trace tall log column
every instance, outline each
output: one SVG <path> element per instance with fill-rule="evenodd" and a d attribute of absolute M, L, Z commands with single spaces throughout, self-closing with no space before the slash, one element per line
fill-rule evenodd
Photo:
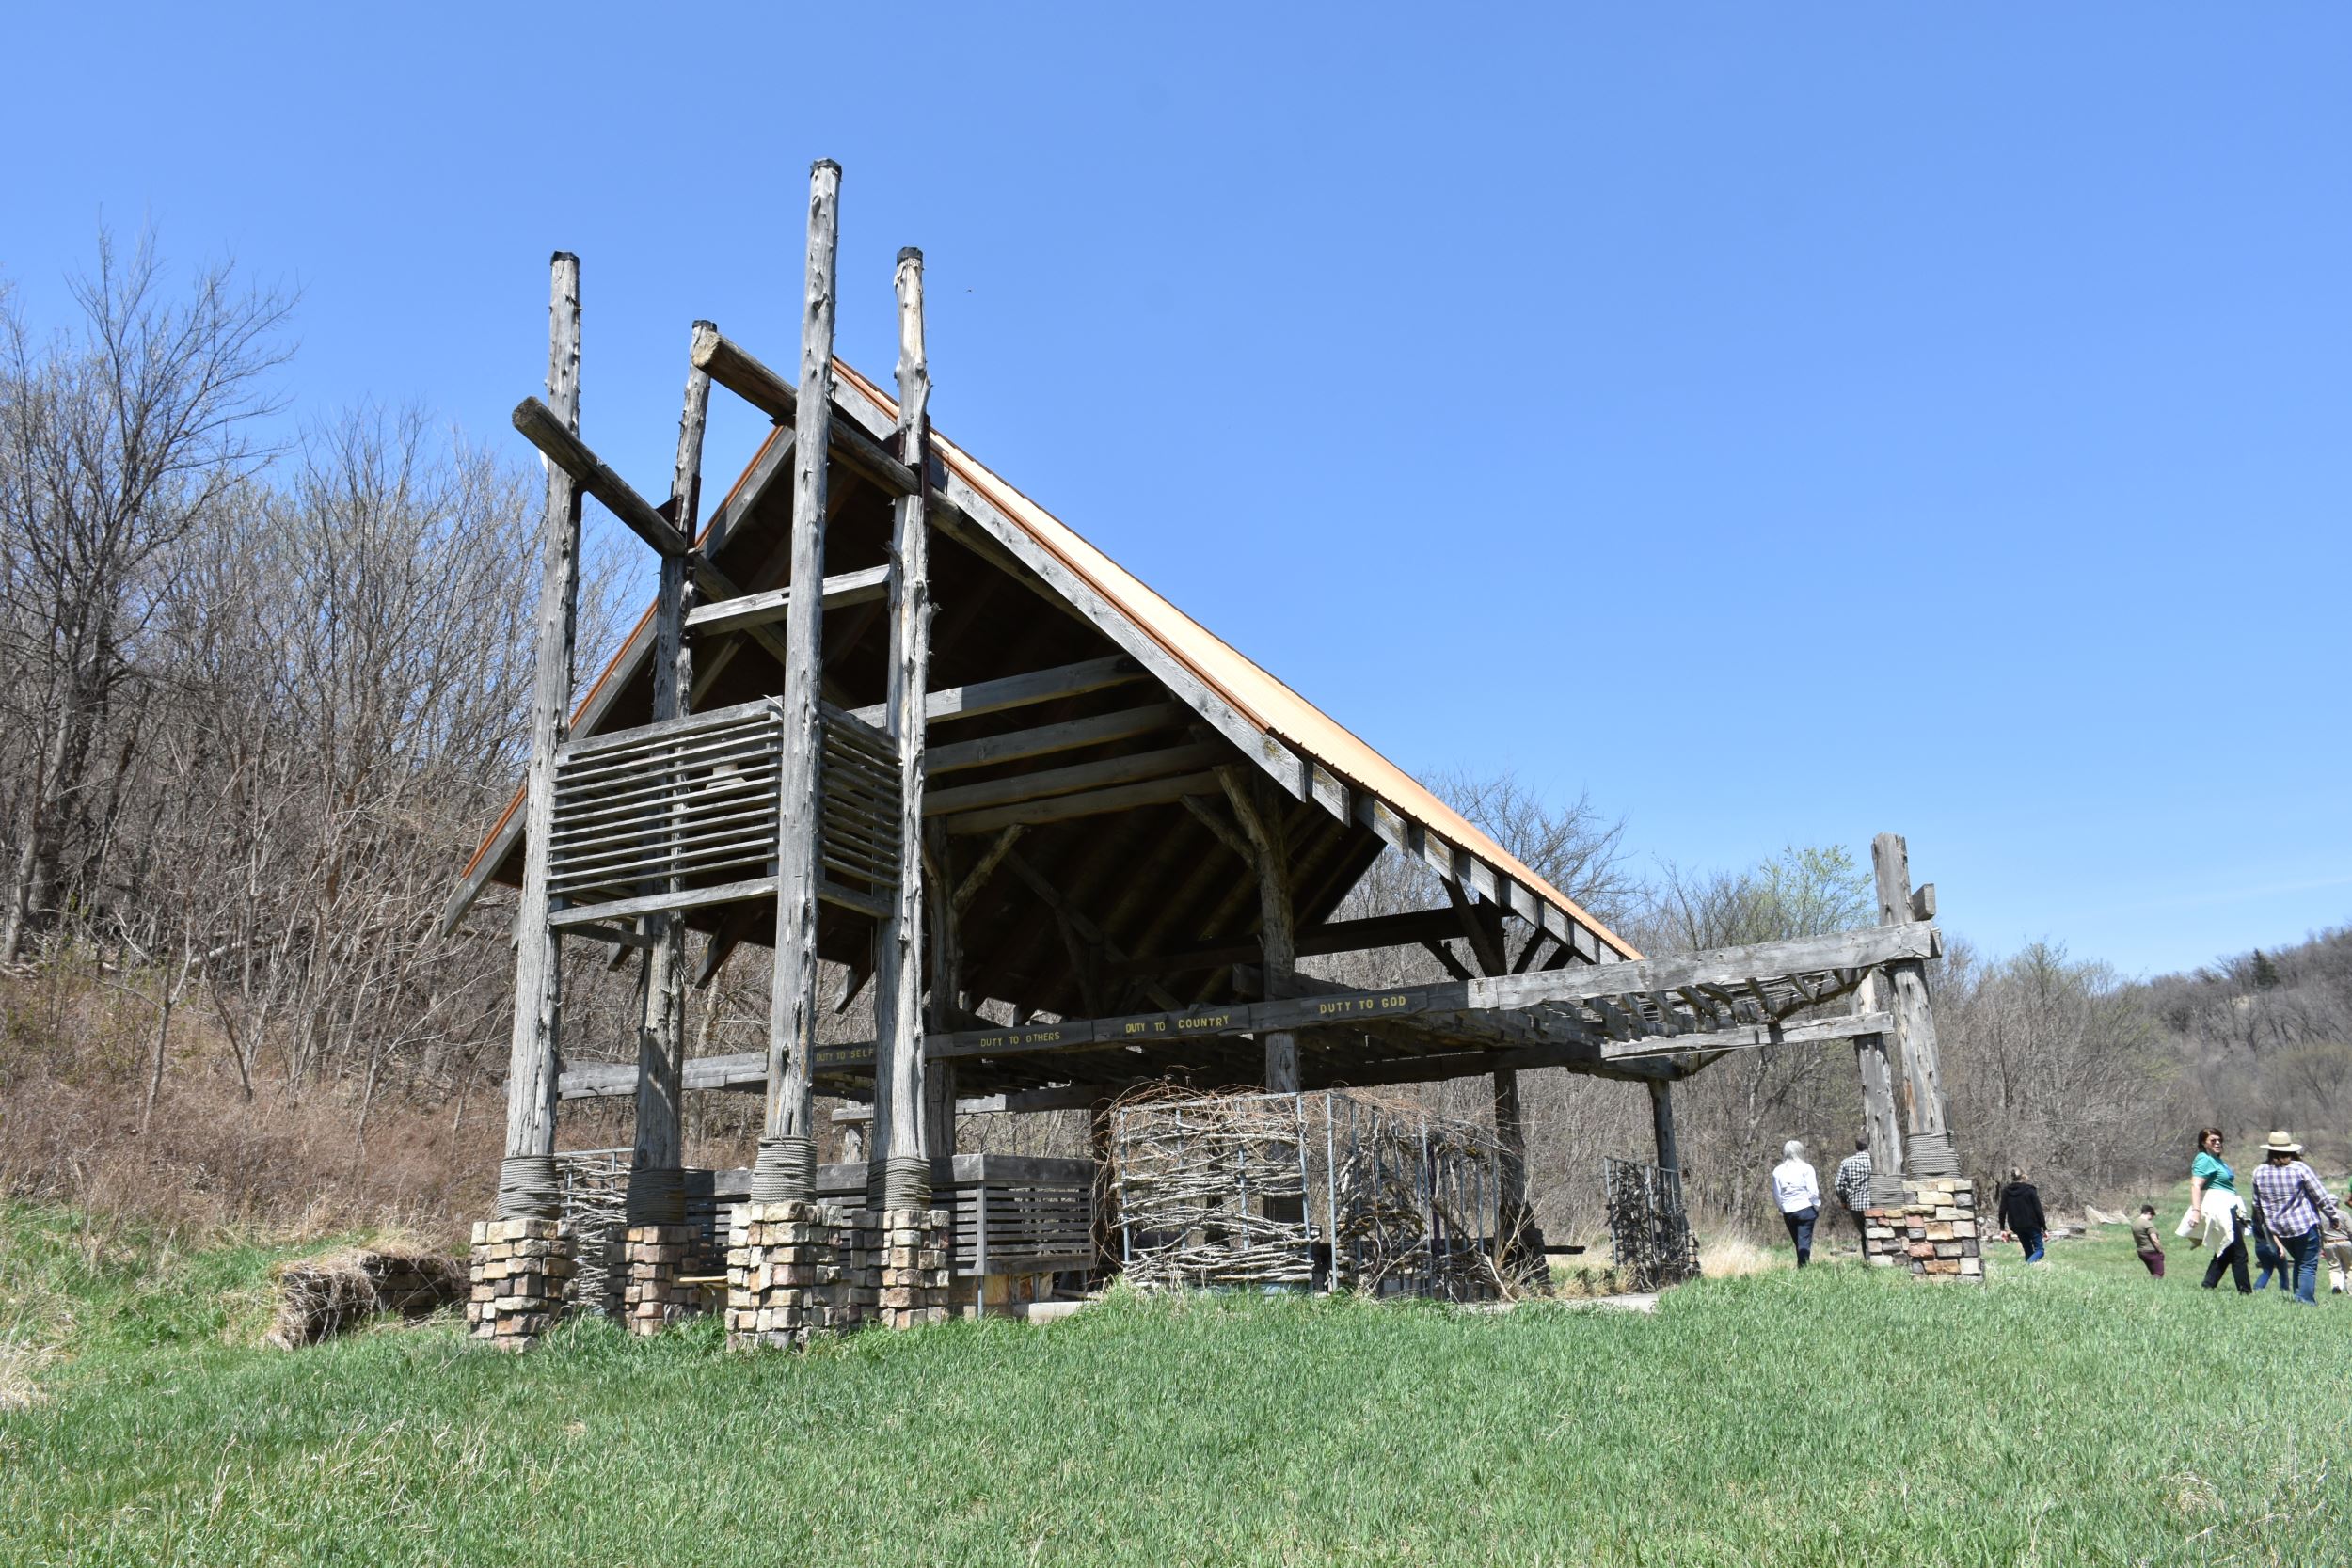
<path fill-rule="evenodd" d="M 942 822 L 926 823 L 921 835 L 926 856 L 926 895 L 924 904 L 930 939 L 930 986 L 927 1009 L 929 1031 L 946 1034 L 962 1026 L 958 887 L 951 853 L 951 838 Z M 925 1057 L 923 1097 L 926 1153 L 932 1160 L 952 1160 L 956 1152 L 956 1068 L 953 1060 L 932 1061 Z"/>
<path fill-rule="evenodd" d="M 526 786 L 523 879 L 516 919 L 516 985 L 509 1063 L 507 1134 L 496 1204 L 501 1220 L 556 1219 L 562 1207 L 552 1163 L 561 1006 L 561 940 L 548 925 L 554 753 L 564 739 L 569 708 L 577 610 L 581 497 L 569 472 L 549 463 L 540 543 L 542 570 L 535 627 L 535 673 L 531 710 L 531 753 Z M 552 256 L 548 406 L 575 436 L 579 428 L 580 327 L 580 261 L 576 256 L 559 251 Z"/>
<path fill-rule="evenodd" d="M 910 246 L 898 254 L 896 276 L 899 332 L 898 438 L 899 458 L 917 475 L 917 489 L 895 502 L 891 606 L 893 646 L 885 723 L 899 753 L 901 798 L 898 887 L 877 938 L 875 1113 L 868 1183 L 870 1207 L 890 1212 L 929 1209 L 931 1190 L 924 1126 L 924 1022 L 922 1010 L 924 913 L 923 815 L 930 618 L 926 506 L 928 370 L 924 338 L 922 252 Z"/>
<path fill-rule="evenodd" d="M 1662 1077 L 1645 1080 L 1645 1086 L 1650 1100 L 1656 1163 L 1659 1168 L 1679 1173 L 1681 1168 L 1671 1098 L 1671 1084 Z"/>
<path fill-rule="evenodd" d="M 766 1118 L 750 1186 L 753 1202 L 806 1201 L 815 1196 L 815 1138 L 811 1057 L 816 1024 L 822 736 L 819 711 L 826 503 L 840 169 L 832 160 L 819 160 L 811 170 L 804 304 L 796 421 L 789 608 L 787 618 L 778 854 L 778 887 L 770 1023 Z"/>
<path fill-rule="evenodd" d="M 628 1196 L 628 1221 L 632 1227 L 678 1226 L 684 1223 L 680 1114 L 685 976 L 685 922 L 674 911 L 649 915 L 645 927 L 652 943 L 644 959 L 632 1158 Z M 660 724 L 687 713 L 692 683 L 691 652 L 684 634 L 689 587 L 686 557 L 665 553 L 660 562 L 656 614 L 651 720 Z M 694 323 L 671 492 L 670 522 L 690 540 L 696 532 L 701 462 L 712 379 L 692 359 L 718 337 L 713 323 Z M 672 805 L 673 818 L 683 818 L 685 806 Z"/>
<path fill-rule="evenodd" d="M 1941 1079 L 1937 1034 L 1922 959 L 1904 959 L 1882 967 L 1874 987 L 1878 1002 L 1894 1019 L 1894 1046 L 1901 1063 L 1909 1102 L 1906 1174 L 1915 1178 L 1946 1178 L 1959 1176 L 1958 1161 L 1948 1129 L 1948 1109 Z M 1876 836 L 1872 848 L 1881 925 L 1933 918 L 1932 888 L 1911 889 L 1906 840 L 1892 832 Z"/>
<path fill-rule="evenodd" d="M 1261 943 L 1264 995 L 1270 1000 L 1290 996 L 1295 973 L 1296 950 L 1293 892 L 1281 805 L 1254 775 L 1246 782 L 1233 768 L 1220 768 L 1217 775 L 1253 852 L 1261 902 Z M 1295 1034 L 1286 1031 L 1272 1031 L 1261 1037 L 1264 1056 L 1264 1088 L 1271 1093 L 1296 1092 L 1300 1083 Z"/>
<path fill-rule="evenodd" d="M 1870 1202 L 1874 1205 L 1899 1204 L 1903 1197 L 1904 1155 L 1901 1120 L 1897 1105 L 1887 1039 L 1883 1033 L 1856 1037 L 1854 1043 L 1861 1086 L 1866 1136 L 1871 1160 Z M 1884 1008 L 1879 975 L 1867 974 L 1856 999 L 1857 1011 L 1869 1012 Z"/>

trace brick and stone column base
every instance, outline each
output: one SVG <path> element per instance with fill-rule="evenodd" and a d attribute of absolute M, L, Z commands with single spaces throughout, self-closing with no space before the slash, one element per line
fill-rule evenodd
<path fill-rule="evenodd" d="M 685 1224 L 632 1227 L 625 1233 L 624 1253 L 623 1317 L 631 1335 L 650 1336 L 696 1313 L 699 1306 L 693 1289 L 677 1283 L 694 1251 L 697 1231 Z"/>
<path fill-rule="evenodd" d="M 739 1205 L 731 1212 L 727 1238 L 727 1343 L 734 1349 L 803 1346 L 813 1334 L 846 1332 L 870 1321 L 899 1328 L 944 1321 L 947 1314 L 946 1213 L 938 1210 L 875 1212 L 801 1202 Z"/>
<path fill-rule="evenodd" d="M 1958 1177 L 1904 1180 L 1905 1202 L 1898 1207 L 1873 1207 L 1865 1212 L 1865 1254 L 1873 1266 L 1904 1266 L 1917 1277 L 1981 1280 L 1983 1273 L 1974 1182 Z"/>
<path fill-rule="evenodd" d="M 905 1328 L 944 1322 L 948 1315 L 949 1279 L 946 1212 L 937 1210 L 893 1210 L 881 1214 L 885 1249 L 882 1256 L 879 1302 L 882 1322 L 892 1328 Z"/>
<path fill-rule="evenodd" d="M 574 1241 L 568 1226 L 550 1219 L 531 1218 L 478 1223 L 472 1227 L 468 1317 L 470 1336 L 514 1352 L 527 1348 L 555 1324 L 566 1307 L 576 1266 Z"/>
<path fill-rule="evenodd" d="M 727 1341 L 730 1348 L 787 1347 L 804 1343 L 824 1275 L 835 1269 L 833 1228 L 822 1206 L 813 1202 L 772 1202 L 738 1205 L 730 1211 L 727 1239 Z"/>

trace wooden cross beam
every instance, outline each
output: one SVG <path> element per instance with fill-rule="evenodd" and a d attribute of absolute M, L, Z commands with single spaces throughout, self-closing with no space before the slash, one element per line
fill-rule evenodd
<path fill-rule="evenodd" d="M 796 424 L 801 392 L 754 356 L 720 334 L 697 348 L 697 363 L 717 381 L 781 424 Z M 828 399 L 830 454 L 882 486 L 895 497 L 916 492 L 920 484 L 914 471 L 891 453 Z"/>
<path fill-rule="evenodd" d="M 526 399 L 514 409 L 513 425 L 552 463 L 569 474 L 581 489 L 592 495 L 661 556 L 684 556 L 692 552 L 691 541 L 590 451 L 544 403 L 534 397 Z"/>
<path fill-rule="evenodd" d="M 697 606 L 685 614 L 687 631 L 707 635 L 741 630 L 783 621 L 788 616 L 792 589 L 786 587 Z M 884 565 L 828 576 L 823 582 L 822 602 L 827 611 L 886 598 L 891 570 Z"/>
<path fill-rule="evenodd" d="M 1620 1061 L 1643 1057 L 1679 1056 L 1697 1052 L 1714 1052 L 1850 1038 L 1883 1032 L 1892 1024 L 1888 1013 L 1871 1012 L 1821 1019 L 1763 1023 L 1707 1032 L 1687 1031 L 1671 1036 L 1656 1036 L 1605 1043 L 1600 1050 L 1604 1060 Z"/>

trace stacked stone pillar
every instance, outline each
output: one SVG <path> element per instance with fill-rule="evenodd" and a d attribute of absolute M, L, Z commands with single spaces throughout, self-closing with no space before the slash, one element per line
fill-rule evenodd
<path fill-rule="evenodd" d="M 880 1272 L 879 1311 L 882 1323 L 896 1329 L 944 1322 L 948 1315 L 949 1275 L 947 1216 L 945 1211 L 930 1209 L 886 1210 L 881 1216 L 885 1243 Z"/>
<path fill-rule="evenodd" d="M 1963 1177 L 1905 1179 L 1902 1204 L 1865 1210 L 1865 1253 L 1869 1265 L 1885 1267 L 1905 1266 L 1915 1277 L 1981 1281 L 1983 1275 L 1975 1184 Z"/>
<path fill-rule="evenodd" d="M 646 1225 L 628 1227 L 624 1243 L 625 1277 L 621 1313 L 631 1335 L 652 1336 L 695 1313 L 698 1307 L 694 1288 L 679 1283 L 695 1253 L 698 1238 L 694 1227 L 685 1225 Z"/>
<path fill-rule="evenodd" d="M 904 1328 L 944 1321 L 947 1314 L 946 1213 L 936 1210 L 871 1211 L 805 1201 L 740 1204 L 730 1212 L 727 1244 L 727 1339 L 731 1349 L 803 1346 L 813 1335 L 845 1332 L 871 1321 Z"/>
<path fill-rule="evenodd" d="M 513 1352 L 524 1349 L 555 1324 L 568 1302 L 576 1262 L 573 1235 L 568 1225 L 540 1217 L 478 1223 L 471 1228 L 469 1335 Z"/>

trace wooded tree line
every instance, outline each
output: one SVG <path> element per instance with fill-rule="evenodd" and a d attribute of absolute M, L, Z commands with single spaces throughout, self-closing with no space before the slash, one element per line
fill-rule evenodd
<path fill-rule="evenodd" d="M 216 267 L 175 282 L 149 242 L 108 245 L 72 292 L 72 320 L 43 331 L 0 292 L 0 969 L 8 970 L 0 1087 L 68 1074 L 82 1027 L 40 982 L 78 974 L 131 1006 L 139 1050 L 109 1037 L 97 1091 L 135 1106 L 139 1132 L 198 1082 L 250 1105 L 262 1089 L 336 1105 L 357 1166 L 374 1117 L 495 1111 L 513 983 L 504 899 L 487 898 L 456 935 L 437 933 L 439 907 L 520 771 L 539 475 L 405 410 L 368 407 L 297 424 L 274 388 L 289 349 L 289 300 Z M 1979 1174 L 2024 1163 L 2058 1202 L 2174 1174 L 2195 1124 L 2311 1127 L 2324 1150 L 2352 1106 L 2352 934 L 2138 986 L 2047 944 L 1990 960 L 1955 939 L 1934 979 L 1958 1141 Z M 1621 827 L 1583 800 L 1561 807 L 1518 779 L 1452 774 L 1436 785 L 1511 850 L 1652 954 L 1841 929 L 1870 918 L 1868 870 L 1841 848 L 1791 849 L 1742 871 L 1699 873 L 1633 862 Z M 1764 1217 L 1763 1176 L 1792 1134 L 1834 1164 L 1860 1121 L 1850 1047 L 1737 1053 L 1676 1090 L 1693 1200 L 1708 1217 Z M 1640 1088 L 1551 1072 L 1524 1075 L 1534 1190 L 1555 1228 L 1590 1223 L 1599 1154 L 1647 1150 L 1648 1103 Z M 580 1054 L 633 1055 L 633 975 L 576 950 L 566 1035 Z M 755 1048 L 764 1037 L 764 965 L 736 963 L 689 1005 L 695 1053 Z M 1423 868 L 1390 855 L 1363 879 L 1345 915 L 1443 905 L 1447 895 Z M 749 1137 L 757 1105 L 745 1098 L 695 1096 L 687 1132 L 706 1156 Z M 600 662 L 616 628 L 616 572 L 591 560 L 580 641 L 583 668 Z M 1326 978 L 1369 984 L 1443 974 L 1433 953 L 1308 960 Z M 1085 1149 L 1082 1120 L 974 1126 L 974 1140 Z M 866 1000 L 846 986 L 824 1028 L 838 1039 L 871 1031 Z M 1484 1078 L 1432 1089 L 1456 1111 L 1486 1114 Z M 625 1144 L 614 1108 L 566 1114 Z"/>

